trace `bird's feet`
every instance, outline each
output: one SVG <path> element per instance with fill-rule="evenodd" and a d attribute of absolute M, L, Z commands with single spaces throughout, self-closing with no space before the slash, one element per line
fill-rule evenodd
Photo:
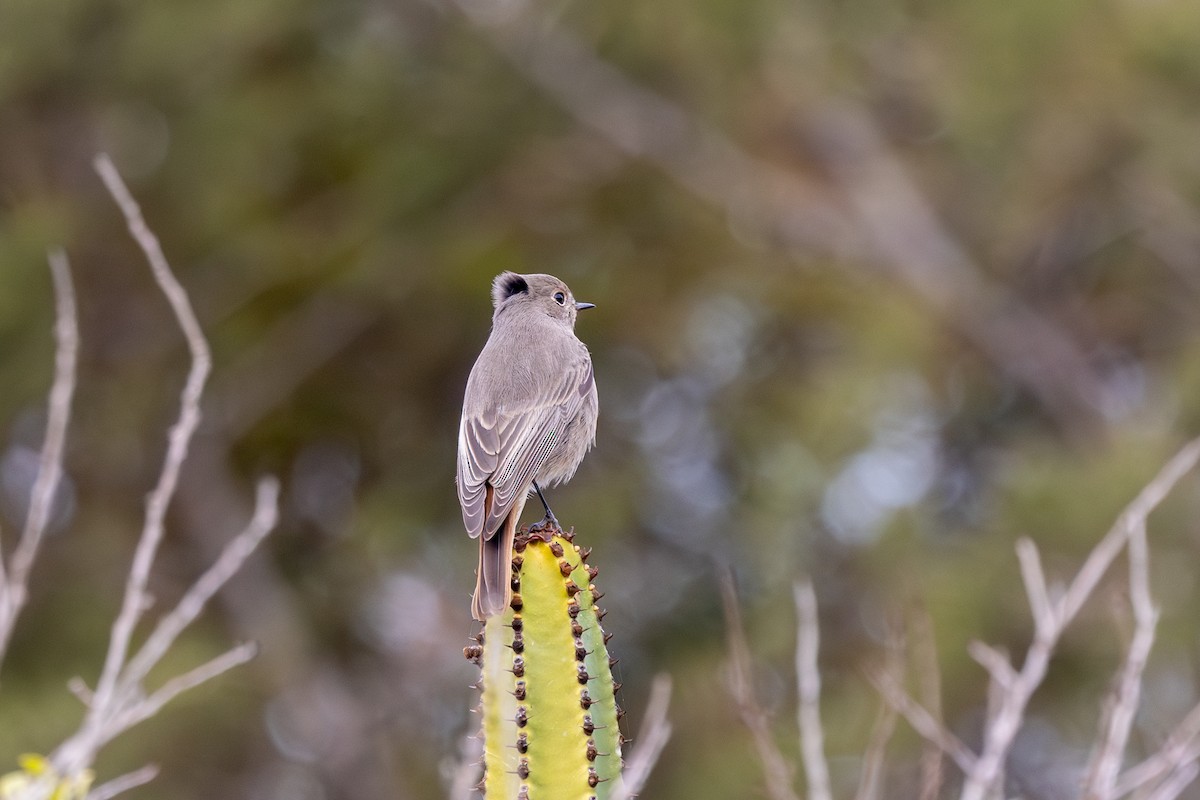
<path fill-rule="evenodd" d="M 537 536 L 547 542 L 551 540 L 555 534 L 561 534 L 562 530 L 561 526 L 555 516 L 547 508 L 547 514 L 542 520 L 529 526 L 528 531 L 531 536 Z"/>

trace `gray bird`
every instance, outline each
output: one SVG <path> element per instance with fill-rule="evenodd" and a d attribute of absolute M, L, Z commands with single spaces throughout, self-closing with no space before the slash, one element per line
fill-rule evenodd
<path fill-rule="evenodd" d="M 575 301 L 569 288 L 553 275 L 504 273 L 496 277 L 491 290 L 495 308 L 491 333 L 468 378 L 459 433 L 457 487 L 464 524 L 471 537 L 480 539 L 479 564 L 472 611 L 479 621 L 504 610 L 511 602 L 511 566 L 513 539 L 529 492 L 536 492 L 547 514 L 531 531 L 544 531 L 559 528 L 540 487 L 562 483 L 572 476 L 595 439 L 598 404 L 590 353 L 573 331 L 578 311 L 595 305 Z"/>

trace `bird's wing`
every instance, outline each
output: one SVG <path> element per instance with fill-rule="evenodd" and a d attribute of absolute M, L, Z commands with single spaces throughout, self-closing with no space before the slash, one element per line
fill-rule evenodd
<path fill-rule="evenodd" d="M 541 467 L 558 442 L 567 423 L 575 416 L 594 385 L 592 365 L 586 354 L 560 372 L 561 378 L 548 388 L 537 392 L 518 407 L 493 408 L 481 414 L 463 414 L 460 426 L 457 486 L 465 527 L 473 538 L 482 534 L 486 540 L 494 534 L 519 496 L 527 492 Z"/>

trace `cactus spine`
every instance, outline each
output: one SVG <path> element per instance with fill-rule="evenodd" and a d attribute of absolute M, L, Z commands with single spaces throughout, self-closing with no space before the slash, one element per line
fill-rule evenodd
<path fill-rule="evenodd" d="M 514 597 L 511 609 L 487 621 L 480 646 L 467 648 L 467 656 L 481 665 L 484 754 L 484 793 L 487 800 L 606 800 L 621 770 L 621 738 L 609 657 L 593 580 L 597 571 L 585 562 L 588 552 L 573 544 L 573 535 L 558 531 L 548 542 L 538 536 L 519 537 L 514 550 Z"/>

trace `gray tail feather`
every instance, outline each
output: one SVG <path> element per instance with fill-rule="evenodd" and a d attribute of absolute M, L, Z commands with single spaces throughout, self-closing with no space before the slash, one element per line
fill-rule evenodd
<path fill-rule="evenodd" d="M 484 622 L 489 617 L 502 612 L 509 606 L 512 598 L 511 578 L 512 574 L 512 551 L 516 522 L 511 512 L 491 539 L 480 538 L 480 549 L 476 588 L 473 599 L 472 612 L 475 619 Z"/>

